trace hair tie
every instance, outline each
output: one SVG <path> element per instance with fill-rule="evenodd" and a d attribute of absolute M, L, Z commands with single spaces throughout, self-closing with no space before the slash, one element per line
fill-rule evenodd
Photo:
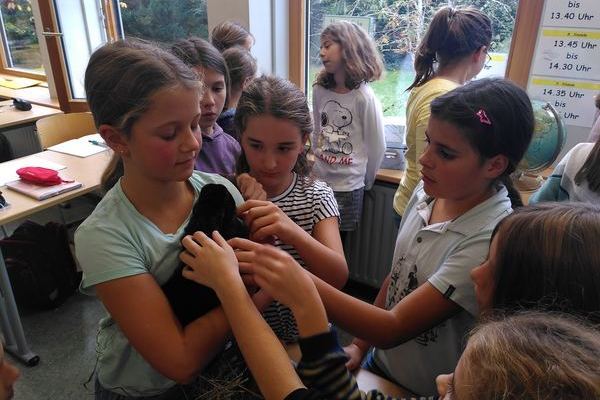
<path fill-rule="evenodd" d="M 490 126 L 493 124 L 487 115 L 484 109 L 481 109 L 474 114 L 478 117 L 479 117 L 480 124 L 481 123 Z"/>

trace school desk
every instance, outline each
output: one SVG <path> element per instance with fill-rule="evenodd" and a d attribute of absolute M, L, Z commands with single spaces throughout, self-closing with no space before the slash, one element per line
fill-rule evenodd
<path fill-rule="evenodd" d="M 0 172 L 14 169 L 13 165 L 24 159 L 42 159 L 66 166 L 66 168 L 60 171 L 61 176 L 73 178 L 83 184 L 81 188 L 41 201 L 39 201 L 8 189 L 5 186 L 1 188 L 2 194 L 10 205 L 0 211 L 0 226 L 19 219 L 25 218 L 37 212 L 83 195 L 99 188 L 102 173 L 108 164 L 112 155 L 111 151 L 102 152 L 85 158 L 49 151 L 44 151 L 20 159 L 8 161 L 0 164 Z M 3 257 L 0 251 L 0 322 L 5 338 L 5 349 L 17 358 L 29 366 L 36 365 L 40 358 L 31 351 L 27 343 L 14 298 Z"/>
<path fill-rule="evenodd" d="M 18 89 L 14 89 L 2 86 L 0 86 L 0 98 L 21 98 L 38 105 L 59 109 L 60 106 L 57 98 L 51 98 L 48 87 L 37 85 L 36 86 L 26 87 Z M 18 79 L 20 78 L 5 74 L 0 74 L 0 80 L 14 79 Z"/>

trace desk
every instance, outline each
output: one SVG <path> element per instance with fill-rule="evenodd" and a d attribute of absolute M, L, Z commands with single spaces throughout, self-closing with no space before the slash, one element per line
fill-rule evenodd
<path fill-rule="evenodd" d="M 41 151 L 39 140 L 35 130 L 35 122 L 40 119 L 53 115 L 62 113 L 62 111 L 56 109 L 33 104 L 31 110 L 25 111 L 15 110 L 12 100 L 4 100 L 0 102 L 0 134 L 7 139 L 11 149 L 12 157 L 17 158 Z"/>
<path fill-rule="evenodd" d="M 39 119 L 56 114 L 63 114 L 60 110 L 43 106 L 32 104 L 32 109 L 27 111 L 21 111 L 14 108 L 12 100 L 4 100 L 0 102 L 0 128 L 5 128 L 29 123 L 37 121 Z"/>
<path fill-rule="evenodd" d="M 107 151 L 83 158 L 50 151 L 46 151 L 23 158 L 42 158 L 68 167 L 60 172 L 84 184 L 80 188 L 43 201 L 39 201 L 5 188 L 2 193 L 11 206 L 0 211 L 0 226 L 18 219 L 24 218 L 37 212 L 85 194 L 99 188 L 101 176 L 112 156 L 111 152 Z M 30 350 L 26 341 L 3 258 L 0 251 L 0 321 L 6 344 L 5 349 L 29 366 L 38 364 L 39 357 Z M 0 164 L 0 168 L 10 169 L 14 160 Z"/>
<path fill-rule="evenodd" d="M 13 89 L 1 86 L 0 87 L 0 97 L 7 98 L 22 98 L 34 104 L 60 109 L 60 105 L 57 98 L 50 98 L 50 93 L 48 87 L 36 86 L 28 87 L 20 89 Z M 4 74 L 0 74 L 0 78 L 16 78 L 13 76 Z"/>

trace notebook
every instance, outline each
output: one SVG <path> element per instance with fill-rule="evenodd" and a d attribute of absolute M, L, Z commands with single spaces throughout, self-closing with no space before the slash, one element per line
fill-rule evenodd
<path fill-rule="evenodd" d="M 100 152 L 106 151 L 109 149 L 102 138 L 99 134 L 90 134 L 92 135 L 87 135 L 80 138 L 70 140 L 55 145 L 48 148 L 48 150 L 72 155 L 80 157 L 87 157 Z"/>
<path fill-rule="evenodd" d="M 70 182 L 65 182 L 57 185 L 49 186 L 43 186 L 25 182 L 26 181 L 18 180 L 17 181 L 9 182 L 5 185 L 10 189 L 16 191 L 38 200 L 44 200 L 78 188 L 82 187 L 82 183 L 76 181 Z"/>

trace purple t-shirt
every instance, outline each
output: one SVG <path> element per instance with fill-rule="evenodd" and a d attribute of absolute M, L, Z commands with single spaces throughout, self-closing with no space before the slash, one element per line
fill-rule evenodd
<path fill-rule="evenodd" d="M 218 124 L 213 125 L 213 132 L 210 136 L 202 133 L 202 148 L 195 162 L 195 169 L 205 172 L 211 173 L 215 173 L 227 176 L 234 174 L 237 160 L 241 152 L 240 144 L 232 137 L 224 132 Z"/>

